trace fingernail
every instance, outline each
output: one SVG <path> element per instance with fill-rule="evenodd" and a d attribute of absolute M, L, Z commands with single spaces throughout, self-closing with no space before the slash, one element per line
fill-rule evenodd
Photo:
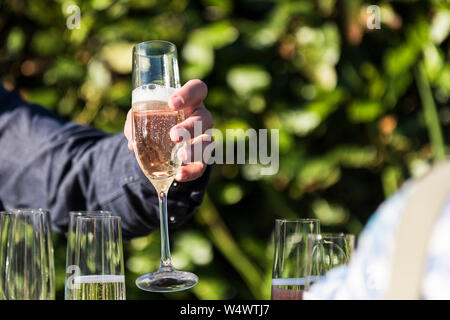
<path fill-rule="evenodd" d="M 181 172 L 178 172 L 175 177 L 176 181 L 177 179 L 178 181 L 182 179 L 182 175 Z"/>
<path fill-rule="evenodd" d="M 186 163 L 188 159 L 188 153 L 186 149 L 184 148 L 182 148 L 178 150 L 178 154 L 177 155 L 179 159 L 182 163 Z"/>
<path fill-rule="evenodd" d="M 191 140 L 191 136 L 189 131 L 183 127 L 179 126 L 180 127 L 174 127 L 170 130 L 169 134 L 172 141 L 175 142 L 187 142 Z"/>
<path fill-rule="evenodd" d="M 171 129 L 169 133 L 170 137 L 173 142 L 179 142 L 181 136 L 181 130 L 178 128 L 175 127 Z"/>
<path fill-rule="evenodd" d="M 184 102 L 183 99 L 179 96 L 175 96 L 177 97 L 172 98 L 172 103 L 173 107 L 179 109 L 177 108 L 181 108 L 184 104 Z"/>

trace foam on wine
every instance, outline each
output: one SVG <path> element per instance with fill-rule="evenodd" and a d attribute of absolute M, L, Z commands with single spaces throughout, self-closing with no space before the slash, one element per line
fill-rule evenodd
<path fill-rule="evenodd" d="M 152 84 L 144 85 L 134 89 L 132 92 L 132 103 L 133 105 L 140 102 L 144 102 L 150 100 L 163 101 L 167 102 L 172 94 L 176 89 L 175 88 L 160 86 Z"/>

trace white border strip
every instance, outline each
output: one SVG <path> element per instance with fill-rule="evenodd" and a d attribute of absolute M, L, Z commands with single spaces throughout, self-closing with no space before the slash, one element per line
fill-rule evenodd
<path fill-rule="evenodd" d="M 75 276 L 74 278 L 74 282 L 75 284 L 86 283 L 114 283 L 125 282 L 125 276 L 123 275 L 89 275 L 85 276 Z"/>
<path fill-rule="evenodd" d="M 272 279 L 272 285 L 279 286 L 289 286 L 299 285 L 303 285 L 307 284 L 305 278 L 280 278 L 276 279 Z M 324 276 L 312 276 L 308 278 L 310 282 L 314 282 L 319 280 Z"/>

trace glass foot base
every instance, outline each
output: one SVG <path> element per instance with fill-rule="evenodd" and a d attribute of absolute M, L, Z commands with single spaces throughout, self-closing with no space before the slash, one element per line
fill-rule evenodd
<path fill-rule="evenodd" d="M 174 271 L 176 270 L 164 272 L 158 271 L 140 276 L 136 281 L 137 287 L 143 290 L 153 292 L 172 292 L 184 290 L 194 287 L 198 282 L 198 277 L 194 274 L 190 272 L 182 271 Z"/>

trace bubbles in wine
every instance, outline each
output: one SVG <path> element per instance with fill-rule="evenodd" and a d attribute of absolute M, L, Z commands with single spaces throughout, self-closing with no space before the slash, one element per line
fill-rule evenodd
<path fill-rule="evenodd" d="M 171 93 L 169 89 L 175 90 L 172 88 L 163 88 L 152 85 L 148 85 L 153 89 L 138 88 L 133 91 L 133 133 L 135 144 L 135 151 L 138 162 L 146 176 L 152 179 L 167 177 L 174 175 L 177 167 L 177 162 L 172 152 L 176 144 L 171 141 L 169 133 L 171 128 L 183 120 L 181 112 L 170 110 L 167 101 Z"/>

